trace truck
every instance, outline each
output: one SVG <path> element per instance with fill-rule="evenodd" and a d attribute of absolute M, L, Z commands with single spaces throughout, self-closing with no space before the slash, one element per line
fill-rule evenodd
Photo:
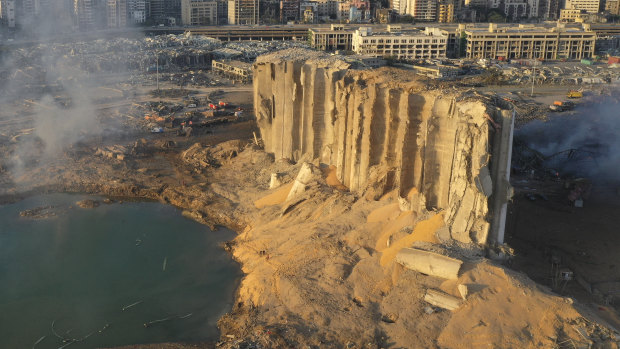
<path fill-rule="evenodd" d="M 567 94 L 567 98 L 581 98 L 583 97 L 583 93 L 581 91 L 577 90 L 570 90 Z"/>

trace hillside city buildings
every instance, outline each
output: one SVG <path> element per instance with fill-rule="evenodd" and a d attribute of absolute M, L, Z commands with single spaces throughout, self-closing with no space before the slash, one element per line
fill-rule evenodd
<path fill-rule="evenodd" d="M 41 17 L 47 16 L 66 26 L 81 30 L 122 27 L 147 24 L 172 26 L 221 25 L 227 24 L 242 25 L 271 24 L 278 23 L 285 24 L 290 22 L 314 24 L 327 22 L 348 23 L 389 23 L 394 21 L 455 23 L 460 22 L 488 22 L 491 16 L 504 22 L 518 22 L 522 20 L 559 20 L 563 22 L 603 22 L 620 14 L 619 0 L 389 0 L 387 8 L 385 2 L 364 0 L 0 0 L 0 25 L 9 28 L 24 28 L 40 21 Z"/>
<path fill-rule="evenodd" d="M 471 59 L 506 59 L 573 60 L 593 57 L 597 50 L 620 48 L 620 25 L 591 23 L 603 15 L 596 10 L 605 7 L 608 12 L 618 11 L 618 0 L 567 0 L 565 5 L 571 7 L 559 9 L 558 21 L 537 24 L 494 24 L 482 25 L 473 23 L 434 25 L 430 23 L 378 25 L 372 22 L 389 23 L 395 12 L 430 21 L 452 22 L 459 20 L 459 11 L 469 8 L 506 9 L 509 16 L 540 16 L 558 7 L 547 0 L 474 0 L 466 0 L 462 3 L 452 0 L 392 0 L 393 8 L 372 12 L 373 3 L 368 0 L 280 0 L 276 17 L 282 21 L 297 21 L 311 23 L 328 20 L 349 23 L 302 27 L 262 27 L 257 31 L 264 32 L 268 41 L 278 36 L 285 37 L 289 28 L 295 28 L 298 33 L 295 39 L 303 41 L 306 30 L 308 43 L 317 50 L 358 54 L 369 58 L 387 58 L 404 61 L 463 57 Z M 80 31 L 109 28 L 122 28 L 137 24 L 169 25 L 196 26 L 219 26 L 227 24 L 240 26 L 235 32 L 240 41 L 243 36 L 243 26 L 253 26 L 261 23 L 261 0 L 10 0 L 0 0 L 3 27 L 22 28 L 44 21 L 46 14 L 53 13 L 55 20 Z M 269 35 L 269 30 L 277 30 L 278 34 Z M 220 29 L 216 27 L 211 32 L 215 33 Z"/>

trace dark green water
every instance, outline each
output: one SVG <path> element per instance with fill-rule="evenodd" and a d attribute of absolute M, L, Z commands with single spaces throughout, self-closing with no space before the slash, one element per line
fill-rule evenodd
<path fill-rule="evenodd" d="M 74 203 L 89 196 L 56 194 L 30 198 L 16 204 L 0 206 L 0 348 L 31 348 L 40 337 L 46 336 L 35 348 L 59 348 L 64 343 L 52 333 L 52 321 L 56 333 L 62 337 L 79 339 L 93 333 L 90 337 L 66 347 L 73 349 L 178 341 L 194 342 L 215 340 L 218 336 L 216 321 L 231 309 L 234 292 L 241 275 L 238 265 L 219 246 L 220 242 L 233 238 L 234 232 L 224 229 L 213 232 L 207 227 L 182 217 L 177 209 L 157 203 L 136 202 L 106 205 L 91 209 L 78 208 Z M 19 211 L 44 205 L 56 206 L 57 217 L 36 220 L 20 217 Z M 145 328 L 144 323 L 164 318 L 172 318 Z M 136 302 L 140 303 L 123 311 L 123 307 Z"/>

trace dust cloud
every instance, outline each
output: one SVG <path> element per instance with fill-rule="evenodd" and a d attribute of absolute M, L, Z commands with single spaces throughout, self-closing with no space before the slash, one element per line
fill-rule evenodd
<path fill-rule="evenodd" d="M 75 64 L 80 58 L 83 62 L 85 57 L 75 57 L 80 54 L 79 49 L 69 49 L 66 43 L 79 48 L 81 42 L 92 41 L 104 36 L 106 31 L 82 33 L 73 28 L 72 20 L 64 5 L 52 4 L 48 11 L 43 11 L 30 21 L 36 21 L 36 25 L 28 26 L 17 32 L 15 41 L 8 44 L 6 50 L 0 60 L 0 76 L 5 77 L 4 82 L 0 84 L 0 104 L 3 110 L 2 117 L 32 121 L 24 124 L 21 135 L 13 140 L 15 144 L 11 153 L 5 156 L 8 167 L 14 178 L 20 177 L 27 167 L 44 168 L 52 162 L 60 160 L 64 151 L 78 142 L 88 140 L 96 136 L 101 136 L 104 129 L 95 107 L 98 96 L 97 88 L 105 84 L 103 74 L 94 74 L 87 71 L 84 64 Z M 105 124 L 105 132 L 113 131 L 116 126 Z"/>

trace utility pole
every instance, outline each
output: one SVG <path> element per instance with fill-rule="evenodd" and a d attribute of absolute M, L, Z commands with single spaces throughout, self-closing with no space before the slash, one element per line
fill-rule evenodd
<path fill-rule="evenodd" d="M 160 94 L 159 83 L 159 56 L 160 55 L 156 54 L 156 82 L 157 90 L 158 94 Z"/>
<path fill-rule="evenodd" d="M 533 97 L 534 92 L 534 88 L 535 72 L 536 68 L 534 64 L 532 74 L 531 96 L 530 94 L 530 96 Z"/>

